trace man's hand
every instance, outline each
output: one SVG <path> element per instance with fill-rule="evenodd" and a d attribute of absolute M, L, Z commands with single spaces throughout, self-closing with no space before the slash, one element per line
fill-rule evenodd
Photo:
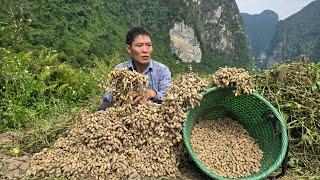
<path fill-rule="evenodd" d="M 148 100 L 156 97 L 157 93 L 153 90 L 148 89 L 146 93 L 143 95 L 141 95 L 139 91 L 133 91 L 132 94 L 133 100 L 133 104 L 135 104 L 141 101 Z"/>

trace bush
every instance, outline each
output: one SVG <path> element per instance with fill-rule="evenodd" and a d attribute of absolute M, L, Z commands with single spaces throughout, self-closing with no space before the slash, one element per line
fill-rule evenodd
<path fill-rule="evenodd" d="M 86 105 L 90 98 L 95 97 L 102 92 L 98 88 L 99 79 L 106 74 L 111 68 L 105 67 L 102 62 L 97 68 L 87 69 L 76 69 L 66 63 L 62 63 L 58 60 L 59 54 L 57 51 L 46 50 L 27 52 L 22 52 L 18 54 L 11 52 L 10 50 L 1 48 L 0 51 L 0 103 L 0 133 L 11 128 L 19 129 L 28 127 L 39 121 L 47 116 L 52 116 L 68 111 L 73 107 L 80 107 Z M 89 73 L 93 71 L 97 73 Z"/>

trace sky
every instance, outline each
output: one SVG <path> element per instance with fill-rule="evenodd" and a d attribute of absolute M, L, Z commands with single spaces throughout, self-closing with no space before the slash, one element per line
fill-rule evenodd
<path fill-rule="evenodd" d="M 274 11 L 279 15 L 279 19 L 282 20 L 297 12 L 307 5 L 314 0 L 236 0 L 240 12 L 251 14 L 259 14 L 264 10 L 269 9 Z"/>

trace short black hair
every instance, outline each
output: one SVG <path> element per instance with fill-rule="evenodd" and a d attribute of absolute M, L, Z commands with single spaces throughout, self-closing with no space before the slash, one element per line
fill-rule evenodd
<path fill-rule="evenodd" d="M 131 45 L 134 40 L 135 37 L 139 35 L 146 35 L 150 37 L 150 39 L 152 38 L 151 33 L 150 35 L 149 31 L 142 27 L 133 27 L 132 29 L 128 31 L 126 38 L 126 43 L 127 45 Z"/>

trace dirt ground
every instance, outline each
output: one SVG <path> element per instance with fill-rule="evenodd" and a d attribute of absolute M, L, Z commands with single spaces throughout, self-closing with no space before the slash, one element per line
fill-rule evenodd
<path fill-rule="evenodd" d="M 0 153 L 0 179 L 21 179 L 23 178 L 26 171 L 29 167 L 29 163 L 30 157 L 27 156 L 27 155 L 19 157 L 10 157 L 5 155 L 1 155 Z"/>
<path fill-rule="evenodd" d="M 30 157 L 31 156 L 25 155 L 18 157 L 11 157 L 11 156 L 0 153 L 0 179 L 20 179 L 25 175 L 23 175 L 29 167 L 29 163 Z M 14 132 L 7 132 L 0 135 L 0 145 L 1 151 L 7 150 L 14 146 L 14 142 L 21 136 L 21 134 Z"/>

